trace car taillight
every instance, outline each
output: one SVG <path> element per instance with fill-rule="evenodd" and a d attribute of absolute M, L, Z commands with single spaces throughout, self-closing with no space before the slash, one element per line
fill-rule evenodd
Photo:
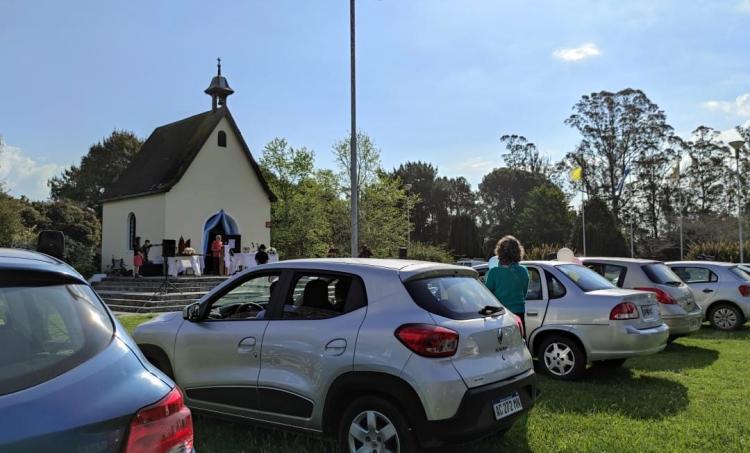
<path fill-rule="evenodd" d="M 520 317 L 516 315 L 514 315 L 516 319 L 515 318 L 516 325 L 518 328 L 520 332 L 522 338 L 525 338 L 525 333 L 523 325 L 523 323 Z"/>
<path fill-rule="evenodd" d="M 627 302 L 622 302 L 613 308 L 610 313 L 610 320 L 620 320 L 635 319 L 639 318 L 637 307 L 633 303 Z"/>
<path fill-rule="evenodd" d="M 125 453 L 141 453 L 192 452 L 194 439 L 192 419 L 190 410 L 185 406 L 181 391 L 176 386 L 163 399 L 156 403 L 139 410 L 131 423 L 126 445 Z"/>
<path fill-rule="evenodd" d="M 658 288 L 642 287 L 640 288 L 634 288 L 638 290 L 651 292 L 655 294 L 658 302 L 664 304 L 677 304 L 677 301 L 673 297 L 663 290 Z"/>
<path fill-rule="evenodd" d="M 454 355 L 457 349 L 459 337 L 458 333 L 450 329 L 438 326 L 426 324 L 407 324 L 399 327 L 395 332 L 395 336 L 407 347 L 413 352 L 422 356 L 435 358 L 440 357 L 449 357 Z"/>
<path fill-rule="evenodd" d="M 738 288 L 739 291 L 742 296 L 746 297 L 750 296 L 750 285 L 744 284 L 742 286 L 741 284 Z"/>

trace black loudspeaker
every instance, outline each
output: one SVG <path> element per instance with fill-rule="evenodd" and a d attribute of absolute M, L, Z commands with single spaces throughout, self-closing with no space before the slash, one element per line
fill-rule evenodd
<path fill-rule="evenodd" d="M 398 252 L 399 259 L 407 259 L 407 248 L 405 247 L 399 247 L 399 254 Z"/>
<path fill-rule="evenodd" d="M 43 230 L 38 234 L 37 251 L 54 257 L 63 260 L 65 252 L 64 235 L 61 231 L 53 230 Z"/>
<path fill-rule="evenodd" d="M 174 257 L 176 253 L 176 240 L 163 239 L 162 244 L 162 257 Z"/>
<path fill-rule="evenodd" d="M 223 238 L 223 242 L 224 244 L 228 244 L 230 240 L 234 240 L 234 247 L 230 249 L 235 253 L 241 253 L 241 235 L 225 235 Z"/>

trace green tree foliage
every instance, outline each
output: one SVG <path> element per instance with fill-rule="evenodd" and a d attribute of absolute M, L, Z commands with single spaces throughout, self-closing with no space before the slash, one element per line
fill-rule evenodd
<path fill-rule="evenodd" d="M 566 158 L 572 166 L 581 166 L 584 171 L 583 180 L 587 193 L 601 197 L 607 204 L 616 218 L 620 219 L 621 209 L 629 202 L 620 189 L 620 183 L 627 169 L 631 168 L 646 150 L 660 149 L 662 145 L 672 134 L 672 128 L 667 124 L 664 112 L 641 91 L 629 88 L 615 93 L 604 91 L 583 96 L 573 107 L 575 113 L 565 120 L 566 124 L 578 130 L 582 138 L 575 151 L 568 154 Z"/>
<path fill-rule="evenodd" d="M 331 226 L 328 219 L 332 204 L 338 201 L 335 180 L 331 179 L 329 174 L 315 174 L 314 169 L 314 153 L 306 148 L 292 148 L 285 139 L 275 138 L 264 148 L 260 163 L 262 170 L 278 200 L 272 204 L 271 213 L 272 223 L 271 242 L 284 259 L 304 257 L 324 256 L 331 236 Z"/>
<path fill-rule="evenodd" d="M 409 187 L 408 193 L 418 196 L 420 200 L 410 212 L 410 217 L 413 224 L 412 239 L 419 242 L 433 242 L 434 238 L 432 234 L 436 221 L 438 209 L 436 201 L 438 197 L 434 197 L 435 184 L 438 177 L 438 168 L 426 162 L 416 161 L 418 162 L 406 162 L 393 171 L 392 176 L 399 179 L 405 187 Z"/>
<path fill-rule="evenodd" d="M 513 134 L 509 135 L 502 135 L 500 139 L 506 149 L 507 153 L 502 155 L 504 161 L 507 167 L 513 169 L 526 171 L 531 173 L 540 174 L 546 177 L 550 175 L 551 167 L 549 157 L 540 155 L 539 151 L 534 143 L 528 141 L 525 136 Z"/>
<path fill-rule="evenodd" d="M 18 247 L 20 242 L 24 242 L 25 230 L 20 214 L 22 204 L 17 200 L 0 190 L 0 247 Z"/>
<path fill-rule="evenodd" d="M 633 176 L 633 182 L 628 185 L 628 189 L 632 192 L 632 207 L 620 217 L 627 224 L 638 223 L 647 228 L 652 239 L 658 239 L 660 235 L 660 229 L 665 222 L 667 217 L 672 211 L 672 188 L 676 182 L 672 175 L 678 162 L 678 152 L 673 148 L 668 146 L 660 148 L 647 148 L 640 150 L 639 154 L 634 163 Z M 673 179 L 670 184 L 669 178 Z M 630 216 L 625 214 L 636 214 Z"/>
<path fill-rule="evenodd" d="M 393 257 L 398 256 L 398 247 L 406 246 L 409 222 L 406 216 L 411 207 L 417 201 L 418 197 L 408 195 L 402 187 L 401 182 L 383 172 L 379 172 L 376 180 L 366 186 L 362 192 L 360 207 L 360 241 L 371 248 L 376 257 Z"/>
<path fill-rule="evenodd" d="M 80 165 L 71 167 L 63 171 L 62 175 L 52 178 L 48 182 L 52 199 L 57 201 L 67 199 L 77 202 L 83 206 L 95 209 L 101 219 L 101 197 L 106 187 L 118 178 L 132 160 L 142 145 L 142 141 L 133 132 L 116 130 L 100 142 L 91 146 L 87 154 L 82 157 Z"/>
<path fill-rule="evenodd" d="M 380 151 L 375 145 L 371 138 L 365 133 L 358 131 L 357 136 L 357 172 L 358 186 L 360 190 L 369 184 L 374 183 L 377 179 L 377 173 L 381 168 Z M 339 141 L 334 144 L 333 149 L 334 156 L 340 172 L 341 186 L 348 189 L 351 185 L 350 177 L 351 147 L 350 139 L 346 138 Z"/>
<path fill-rule="evenodd" d="M 586 251 L 588 256 L 613 256 L 618 257 L 629 256 L 629 251 L 624 237 L 613 214 L 604 201 L 599 198 L 595 197 L 590 199 L 585 203 L 586 233 Z M 572 243 L 575 250 L 579 253 L 583 253 L 581 216 L 579 215 L 575 224 Z"/>
<path fill-rule="evenodd" d="M 520 170 L 505 168 L 498 168 L 485 175 L 479 186 L 479 196 L 481 200 L 482 213 L 481 214 L 491 242 L 490 246 L 494 247 L 493 241 L 506 234 L 513 234 L 517 225 L 516 219 L 525 208 L 527 198 L 532 189 L 542 185 L 551 185 L 547 179 L 542 175 Z"/>
<path fill-rule="evenodd" d="M 726 161 L 730 156 L 729 149 L 718 140 L 718 132 L 709 127 L 699 126 L 693 133 L 692 140 L 682 142 L 690 161 L 689 165 L 684 172 L 684 187 L 688 188 L 685 192 L 685 199 L 688 212 L 701 215 L 714 214 L 720 214 L 724 209 L 722 202 L 726 201 L 725 196 L 725 175 L 728 171 Z"/>
<path fill-rule="evenodd" d="M 413 242 L 408 251 L 408 258 L 411 259 L 425 261 L 447 263 L 454 263 L 455 261 L 453 254 L 448 250 L 441 246 L 437 245 L 427 244 L 419 242 Z"/>
<path fill-rule="evenodd" d="M 546 184 L 537 186 L 530 191 L 525 201 L 525 206 L 515 219 L 515 234 L 528 246 L 540 246 L 544 244 L 565 244 L 570 240 L 573 217 L 571 213 L 564 193 L 556 186 Z"/>
<path fill-rule="evenodd" d="M 453 217 L 451 221 L 451 228 L 448 246 L 457 256 L 472 257 L 480 257 L 484 255 L 482 247 L 483 240 L 479 229 L 473 216 L 466 214 L 461 214 Z"/>
<path fill-rule="evenodd" d="M 713 240 L 702 242 L 694 242 L 689 245 L 686 255 L 686 260 L 705 259 L 728 262 L 739 262 L 739 242 L 736 240 L 732 241 L 728 240 Z M 750 241 L 744 241 L 744 257 L 750 256 Z"/>

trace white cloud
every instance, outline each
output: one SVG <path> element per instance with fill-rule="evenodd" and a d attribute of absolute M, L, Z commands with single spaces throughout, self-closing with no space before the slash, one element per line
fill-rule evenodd
<path fill-rule="evenodd" d="M 40 162 L 24 154 L 20 148 L 4 145 L 0 150 L 0 180 L 13 196 L 24 195 L 33 200 L 42 200 L 49 197 L 48 179 L 60 173 L 64 167 L 56 164 Z"/>
<path fill-rule="evenodd" d="M 566 61 L 578 61 L 599 56 L 601 51 L 595 43 L 589 42 L 573 48 L 564 48 L 555 50 L 552 54 L 554 58 Z"/>
<path fill-rule="evenodd" d="M 724 130 L 719 133 L 718 139 L 726 143 L 735 140 L 741 139 L 741 137 L 735 128 L 729 128 L 731 129 Z M 740 126 L 744 128 L 750 128 L 750 119 Z"/>
<path fill-rule="evenodd" d="M 734 101 L 722 101 L 712 100 L 704 102 L 702 106 L 711 111 L 717 111 L 733 115 L 750 117 L 750 93 L 744 93 L 736 98 Z"/>
<path fill-rule="evenodd" d="M 750 12 L 750 0 L 741 0 L 739 7 L 740 10 Z"/>
<path fill-rule="evenodd" d="M 481 157 L 458 158 L 462 154 L 458 152 L 454 154 L 455 157 L 447 162 L 442 162 L 438 163 L 438 167 L 442 176 L 454 177 L 463 176 L 476 188 L 481 181 L 483 176 L 488 173 L 493 169 L 501 166 L 501 162 L 499 158 L 495 160 Z"/>

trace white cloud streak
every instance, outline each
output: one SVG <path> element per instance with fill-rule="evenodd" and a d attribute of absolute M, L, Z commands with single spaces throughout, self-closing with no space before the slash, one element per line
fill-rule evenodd
<path fill-rule="evenodd" d="M 736 98 L 734 101 L 722 101 L 712 100 L 704 102 L 703 105 L 707 110 L 722 112 L 727 114 L 745 117 L 750 117 L 750 93 L 744 93 Z"/>
<path fill-rule="evenodd" d="M 750 0 L 742 0 L 740 3 L 739 8 L 741 11 L 750 12 Z"/>
<path fill-rule="evenodd" d="M 60 173 L 64 167 L 56 164 L 40 162 L 31 157 L 24 154 L 21 149 L 13 146 L 3 145 L 0 149 L 0 182 L 14 196 L 24 195 L 33 200 L 43 200 L 49 197 L 48 179 Z"/>
<path fill-rule="evenodd" d="M 573 48 L 563 48 L 555 50 L 552 54 L 554 58 L 565 61 L 571 62 L 575 62 L 601 55 L 601 51 L 595 43 L 589 42 Z"/>

